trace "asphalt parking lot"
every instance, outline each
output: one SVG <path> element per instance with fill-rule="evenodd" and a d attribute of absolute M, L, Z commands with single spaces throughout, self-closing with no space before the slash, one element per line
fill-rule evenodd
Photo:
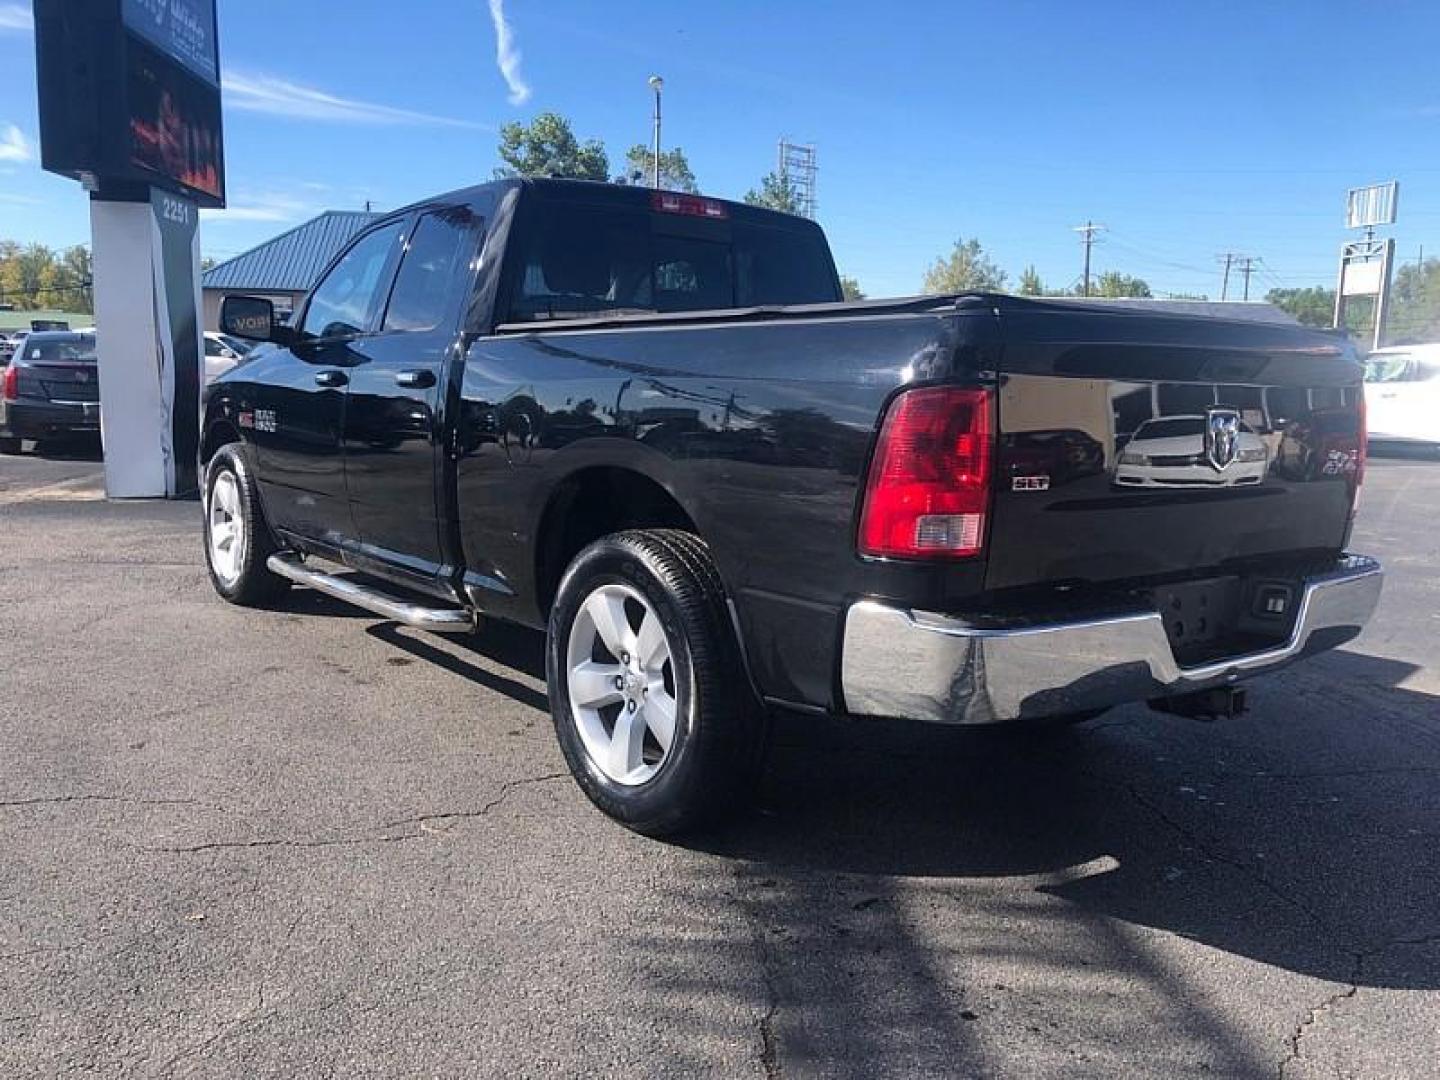
<path fill-rule="evenodd" d="M 1056 739 L 1000 739 L 926 728 L 784 718 L 756 814 L 683 847 L 641 839 L 605 821 L 570 782 L 548 726 L 537 638 L 496 627 L 468 642 L 425 637 L 299 590 L 274 613 L 229 608 L 212 594 L 202 566 L 196 503 L 104 503 L 98 463 L 81 452 L 62 460 L 0 457 L 0 1076 L 912 1076 L 1433 1077 L 1440 1051 L 1440 462 L 1372 459 L 1354 548 L 1387 561 L 1387 589 L 1377 621 L 1346 649 L 1252 684 L 1250 716 L 1211 726 L 1130 707 Z"/>

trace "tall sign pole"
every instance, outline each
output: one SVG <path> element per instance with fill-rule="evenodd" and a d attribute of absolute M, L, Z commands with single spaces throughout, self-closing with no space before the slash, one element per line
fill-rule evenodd
<path fill-rule="evenodd" d="M 654 145 L 653 152 L 652 187 L 658 190 L 661 185 L 661 96 L 663 88 L 663 78 L 657 74 L 649 77 L 648 84 L 654 93 L 653 138 Z"/>
<path fill-rule="evenodd" d="M 1336 329 L 1345 328 L 1346 299 L 1357 296 L 1373 296 L 1375 316 L 1371 348 L 1382 348 L 1389 307 L 1395 248 L 1394 238 L 1380 239 L 1375 238 L 1375 227 L 1395 224 L 1398 203 L 1398 182 L 1392 182 L 1351 189 L 1347 194 L 1347 229 L 1364 229 L 1364 239 L 1343 243 L 1341 251 L 1333 324 Z"/>
<path fill-rule="evenodd" d="M 202 352 L 199 288 L 198 208 L 225 205 L 224 164 L 215 0 L 34 0 L 42 166 L 80 181 L 90 200 L 101 425 L 107 494 L 112 497 L 181 497 L 196 491 Z"/>

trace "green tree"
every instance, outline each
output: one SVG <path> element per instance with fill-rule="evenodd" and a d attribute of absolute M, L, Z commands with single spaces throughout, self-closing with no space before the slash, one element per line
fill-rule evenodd
<path fill-rule="evenodd" d="M 1026 266 L 1020 277 L 1018 290 L 1021 296 L 1041 296 L 1046 295 L 1044 284 L 1033 264 Z"/>
<path fill-rule="evenodd" d="M 61 277 L 64 282 L 63 303 L 56 305 L 67 311 L 86 313 L 93 313 L 92 264 L 90 249 L 83 245 L 74 245 L 60 254 Z"/>
<path fill-rule="evenodd" d="M 1266 301 L 1292 315 L 1305 326 L 1328 327 L 1333 323 L 1335 300 L 1335 290 L 1318 287 L 1273 289 L 1266 294 Z"/>
<path fill-rule="evenodd" d="M 748 204 L 798 215 L 800 207 L 799 193 L 786 174 L 772 171 L 761 178 L 760 188 L 748 190 L 743 200 Z"/>
<path fill-rule="evenodd" d="M 1149 285 L 1142 279 L 1115 271 L 1108 271 L 1098 276 L 1089 294 L 1094 297 L 1115 298 L 1151 298 L 1153 294 Z"/>
<path fill-rule="evenodd" d="M 660 153 L 660 187 L 665 190 L 698 193 L 699 189 L 694 174 L 682 149 L 677 147 Z M 642 144 L 637 144 L 628 151 L 626 157 L 626 179 L 644 186 L 652 183 L 655 157 L 652 149 Z"/>
<path fill-rule="evenodd" d="M 848 301 L 866 300 L 866 295 L 862 290 L 858 281 L 855 277 L 841 274 L 840 282 L 844 299 Z"/>
<path fill-rule="evenodd" d="M 935 260 L 925 274 L 921 291 L 927 294 L 945 294 L 969 291 L 997 291 L 1004 288 L 1007 276 L 984 252 L 978 240 L 956 239 L 950 255 Z"/>
<path fill-rule="evenodd" d="M 90 282 L 91 273 L 89 249 L 80 244 L 59 253 L 43 245 L 34 244 L 23 246 L 13 241 L 0 241 L 0 301 L 21 310 L 43 308 L 51 308 L 86 314 L 93 310 Z"/>
<path fill-rule="evenodd" d="M 1423 265 L 1405 264 L 1394 275 L 1391 308 L 1386 327 L 1386 342 L 1396 344 L 1440 341 L 1440 259 L 1425 260 Z"/>
<path fill-rule="evenodd" d="M 497 178 L 547 176 L 605 181 L 610 177 L 609 160 L 602 143 L 595 139 L 579 144 L 568 120 L 556 113 L 546 112 L 536 117 L 528 126 L 517 122 L 506 123 L 500 130 L 499 156 L 505 164 L 494 171 Z"/>

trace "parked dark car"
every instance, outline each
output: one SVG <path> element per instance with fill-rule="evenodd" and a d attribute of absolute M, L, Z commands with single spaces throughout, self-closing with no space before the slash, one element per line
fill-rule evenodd
<path fill-rule="evenodd" d="M 762 757 L 769 708 L 965 724 L 1083 719 L 1118 703 L 1151 699 L 1174 711 L 1215 712 L 1237 708 L 1236 681 L 1349 640 L 1368 621 L 1381 589 L 1378 564 L 1346 551 L 1365 455 L 1360 363 L 1344 338 L 1306 328 L 970 294 L 845 304 L 824 235 L 810 220 L 703 197 L 559 180 L 509 180 L 441 196 L 384 218 L 359 235 L 320 278 L 290 327 L 277 324 L 268 300 L 230 296 L 221 317 L 226 332 L 274 343 L 214 383 L 202 431 L 205 547 L 214 588 L 235 604 L 268 604 L 297 581 L 416 627 L 459 633 L 490 617 L 546 629 L 549 697 L 558 740 L 577 782 L 600 809 L 643 833 L 671 833 L 740 805 Z M 1269 386 L 1326 406 L 1325 453 L 1347 467 L 1268 475 L 1257 485 L 1131 490 L 1111 482 L 1119 447 L 1168 402 L 1201 420 L 1206 467 L 1223 476 L 1236 458 L 1240 411 L 1225 402 Z M 1264 437 L 1314 438 L 1303 413 L 1268 425 Z"/>
<path fill-rule="evenodd" d="M 20 453 L 22 439 L 36 440 L 99 433 L 99 391 L 94 334 L 46 331 L 29 333 L 22 338 L 8 362 L 0 370 L 0 453 Z"/>

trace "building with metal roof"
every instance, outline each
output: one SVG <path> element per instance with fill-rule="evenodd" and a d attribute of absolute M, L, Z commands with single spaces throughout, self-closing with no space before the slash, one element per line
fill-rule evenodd
<path fill-rule="evenodd" d="M 382 215 L 376 213 L 356 211 L 327 211 L 314 218 L 252 249 L 216 265 L 202 274 L 203 316 L 205 329 L 218 329 L 219 309 L 224 296 L 232 294 L 263 296 L 272 300 L 278 313 L 288 315 L 333 258 L 361 229 Z"/>

